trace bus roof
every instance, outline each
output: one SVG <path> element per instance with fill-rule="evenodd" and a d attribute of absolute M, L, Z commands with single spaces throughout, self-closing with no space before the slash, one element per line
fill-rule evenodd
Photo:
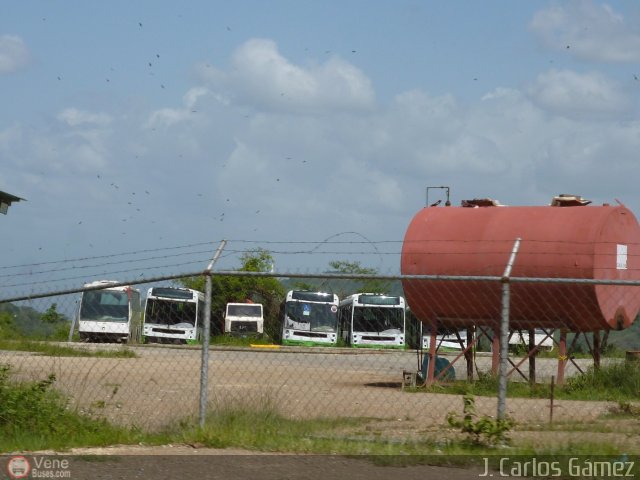
<path fill-rule="evenodd" d="M 187 288 L 171 287 L 151 287 L 149 290 L 148 295 L 153 296 L 179 300 L 190 300 L 194 298 L 194 296 L 201 297 L 205 294 L 196 290 L 191 289 Z"/>
<path fill-rule="evenodd" d="M 404 298 L 400 296 L 387 295 L 378 293 L 359 293 L 348 296 L 340 304 L 356 302 L 362 304 L 386 306 L 399 306 L 404 305 Z"/>
<path fill-rule="evenodd" d="M 132 289 L 132 287 L 128 285 L 119 285 L 120 283 L 119 281 L 111 280 L 99 280 L 91 282 L 83 284 L 83 287 L 86 288 L 103 287 L 105 289 L 121 290 Z"/>
<path fill-rule="evenodd" d="M 304 290 L 290 290 L 287 296 L 294 300 L 299 300 L 315 302 L 335 302 L 338 298 L 336 294 L 323 292 L 316 292 Z"/>

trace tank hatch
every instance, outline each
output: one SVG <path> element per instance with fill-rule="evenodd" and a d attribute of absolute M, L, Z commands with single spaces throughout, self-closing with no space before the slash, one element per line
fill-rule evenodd
<path fill-rule="evenodd" d="M 502 206 L 499 201 L 489 198 L 476 198 L 469 200 L 461 200 L 461 206 L 463 207 L 476 208 L 483 207 Z"/>
<path fill-rule="evenodd" d="M 591 203 L 591 200 L 587 200 L 578 195 L 564 194 L 560 194 L 560 195 L 553 197 L 552 201 L 550 205 L 558 207 L 581 206 L 585 206 Z"/>

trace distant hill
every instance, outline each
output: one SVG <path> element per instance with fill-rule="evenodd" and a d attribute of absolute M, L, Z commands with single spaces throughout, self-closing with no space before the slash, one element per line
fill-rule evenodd
<path fill-rule="evenodd" d="M 626 351 L 633 350 L 640 350 L 640 314 L 631 326 L 625 330 L 617 331 L 611 331 L 609 334 L 609 344 Z"/>
<path fill-rule="evenodd" d="M 55 303 L 46 312 L 42 313 L 31 307 L 17 306 L 10 304 L 4 303 L 0 305 L 0 332 L 4 338 L 14 338 L 18 337 L 35 338 L 50 338 L 54 336 L 58 336 L 69 329 L 70 321 L 66 316 L 57 312 Z"/>

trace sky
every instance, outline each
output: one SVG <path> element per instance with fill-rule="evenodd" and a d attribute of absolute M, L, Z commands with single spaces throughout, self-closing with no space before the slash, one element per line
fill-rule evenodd
<path fill-rule="evenodd" d="M 203 270 L 223 238 L 229 240 L 217 268 L 236 268 L 241 253 L 260 247 L 272 252 L 278 272 L 324 272 L 331 260 L 358 261 L 383 273 L 399 273 L 401 243 L 411 219 L 426 203 L 427 187 L 448 186 L 454 206 L 464 199 L 491 197 L 507 205 L 545 205 L 560 193 L 578 194 L 598 204 L 619 201 L 639 214 L 638 155 L 640 148 L 640 4 L 634 0 L 607 3 L 594 0 L 453 2 L 406 0 L 307 0 L 170 2 L 154 0 L 91 2 L 76 0 L 15 2 L 4 0 L 0 22 L 0 190 L 24 198 L 0 218 L 0 298 L 46 288 L 74 288 L 90 277 L 132 278 Z M 429 203 L 444 198 L 444 189 L 429 189 Z"/>

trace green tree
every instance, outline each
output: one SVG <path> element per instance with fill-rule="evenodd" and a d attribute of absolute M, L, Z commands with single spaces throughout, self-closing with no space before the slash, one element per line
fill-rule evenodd
<path fill-rule="evenodd" d="M 342 298 L 354 293 L 389 293 L 390 288 L 390 284 L 387 280 L 373 279 L 364 279 L 360 280 L 354 280 L 352 284 L 348 286 L 344 286 L 338 293 L 339 297 Z M 375 268 L 364 267 L 357 261 L 330 261 L 329 266 L 334 273 L 365 275 L 378 275 L 379 271 Z"/>
<path fill-rule="evenodd" d="M 211 330 L 213 336 L 224 332 L 224 314 L 227 303 L 252 301 L 263 305 L 265 320 L 265 333 L 272 339 L 276 339 L 280 330 L 279 307 L 285 293 L 281 284 L 276 278 L 268 277 L 243 277 L 216 275 L 212 275 Z M 240 261 L 241 265 L 236 271 L 255 272 L 266 272 L 271 269 L 274 259 L 270 252 L 263 249 L 256 249 L 241 256 Z M 205 277 L 193 277 L 180 281 L 186 287 L 205 292 Z"/>
<path fill-rule="evenodd" d="M 42 322 L 48 324 L 56 324 L 61 323 L 67 321 L 66 317 L 58 312 L 56 303 L 52 303 L 50 307 L 42 314 L 41 319 Z"/>
<path fill-rule="evenodd" d="M 8 311 L 0 312 L 0 338 L 6 339 L 15 337 L 16 333 L 16 327 L 14 319 L 14 314 Z"/>
<path fill-rule="evenodd" d="M 316 284 L 303 280 L 295 280 L 291 285 L 293 291 L 294 290 L 311 291 L 315 291 L 319 289 L 319 288 Z"/>

